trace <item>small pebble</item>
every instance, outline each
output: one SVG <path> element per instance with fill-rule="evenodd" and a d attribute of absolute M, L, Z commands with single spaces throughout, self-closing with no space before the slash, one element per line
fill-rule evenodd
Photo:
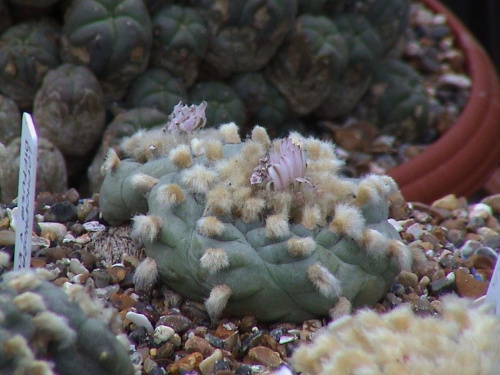
<path fill-rule="evenodd" d="M 154 341 L 158 344 L 168 341 L 175 333 L 175 332 L 171 327 L 164 325 L 160 325 L 155 328 L 153 336 L 154 337 Z"/>
<path fill-rule="evenodd" d="M 148 333 L 152 334 L 154 333 L 154 329 L 152 325 L 145 315 L 136 313 L 131 311 L 130 311 L 126 314 L 125 318 L 136 325 L 139 326 L 145 327 L 148 332 Z"/>

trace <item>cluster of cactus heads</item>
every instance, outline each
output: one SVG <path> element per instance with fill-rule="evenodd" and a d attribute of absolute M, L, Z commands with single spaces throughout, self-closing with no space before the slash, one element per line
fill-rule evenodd
<path fill-rule="evenodd" d="M 371 175 L 359 180 L 343 178 L 337 173 L 342 163 L 336 158 L 332 144 L 292 132 L 287 138 L 271 140 L 264 127 L 256 126 L 247 139 L 241 140 L 236 124 L 230 123 L 207 129 L 201 128 L 205 122 L 204 103 L 199 106 L 177 106 L 166 127 L 140 132 L 124 140 L 120 146 L 121 160 L 114 149 L 110 149 L 104 168 L 106 173 L 100 194 L 101 216 L 111 224 L 120 224 L 132 219 L 133 234 L 145 244 L 147 258 L 137 269 L 134 278 L 139 290 L 159 279 L 181 294 L 194 300 L 204 301 L 210 317 L 215 320 L 222 314 L 236 315 L 253 314 L 263 321 L 299 321 L 319 316 L 326 316 L 339 304 L 351 303 L 354 307 L 376 303 L 384 294 L 399 270 L 411 268 L 412 256 L 388 220 L 388 196 L 397 189 L 395 182 L 388 176 Z"/>
<path fill-rule="evenodd" d="M 82 286 L 70 285 L 64 290 L 47 281 L 53 277 L 49 270 L 8 272 L 0 277 L 0 374 L 54 374 L 67 375 L 76 373 L 84 375 L 110 375 L 115 374 L 133 375 L 135 371 L 127 352 L 127 339 L 118 338 L 110 328 L 115 324 L 116 314 L 107 314 L 99 302 L 89 296 Z M 5 260 L 3 252 L 0 256 L 0 264 Z"/>
<path fill-rule="evenodd" d="M 69 179 L 83 174 L 93 156 L 110 117 L 104 119 L 103 110 L 109 115 L 144 107 L 156 109 L 168 115 L 178 101 L 196 105 L 208 101 L 207 124 L 212 126 L 231 121 L 247 131 L 257 125 L 265 126 L 273 136 L 283 134 L 283 129 L 299 127 L 310 135 L 318 131 L 317 124 L 324 120 L 344 122 L 346 116 L 354 114 L 379 126 L 386 125 L 381 131 L 391 131 L 404 123 L 406 141 L 421 141 L 422 128 L 428 125 L 427 106 L 428 99 L 416 73 L 406 65 L 411 77 L 407 86 L 392 85 L 389 74 L 376 74 L 388 66 L 386 58 L 398 56 L 397 42 L 402 38 L 407 25 L 409 0 L 316 1 L 288 0 L 236 0 L 223 2 L 212 0 L 77 0 L 70 2 L 59 0 L 12 0 L 13 25 L 0 35 L 0 92 L 22 110 L 33 111 L 41 136 L 54 144 L 65 156 Z M 387 93 L 383 99 L 361 99 L 377 84 L 384 85 L 387 78 Z M 420 93 L 406 100 L 408 85 Z M 364 112 L 356 111 L 359 103 L 373 107 Z M 88 185 L 99 188 L 98 178 Z M 75 125 L 85 130 L 84 134 L 74 129 Z M 68 66 L 73 66 L 73 74 L 67 73 Z M 67 136 L 69 131 L 79 140 Z"/>

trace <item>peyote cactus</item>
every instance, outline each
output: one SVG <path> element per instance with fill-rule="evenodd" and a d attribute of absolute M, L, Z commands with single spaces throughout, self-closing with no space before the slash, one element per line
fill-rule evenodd
<path fill-rule="evenodd" d="M 320 106 L 338 80 L 347 63 L 348 55 L 347 44 L 332 20 L 324 16 L 316 16 L 304 14 L 297 18 L 294 29 L 288 36 L 266 68 L 265 73 L 268 78 L 287 99 L 292 110 L 299 115 L 305 115 L 310 113 L 315 109 Z"/>
<path fill-rule="evenodd" d="M 151 68 L 146 71 L 131 84 L 126 100 L 127 105 L 131 108 L 135 108 L 144 107 L 153 108 L 165 113 L 166 115 L 170 113 L 175 105 L 180 101 L 186 101 L 187 97 L 187 91 L 183 79 L 174 76 L 165 69 L 155 68 Z"/>
<path fill-rule="evenodd" d="M 162 9 L 155 14 L 152 20 L 153 28 L 153 43 L 151 51 L 151 66 L 166 69 L 177 76 L 183 78 L 187 87 L 192 86 L 197 78 L 199 66 L 207 50 L 209 41 L 209 32 L 206 24 L 204 20 L 193 8 L 183 7 L 177 5 L 173 5 Z"/>
<path fill-rule="evenodd" d="M 87 66 L 98 77 L 107 100 L 119 100 L 126 94 L 126 90 L 131 81 L 139 75 L 147 68 L 152 40 L 152 27 L 150 18 L 143 0 L 74 0 L 65 14 L 61 41 L 62 45 L 61 54 L 64 61 Z"/>
<path fill-rule="evenodd" d="M 8 143 L 12 140 L 20 135 L 21 123 L 21 115 L 19 110 L 14 100 L 0 94 L 0 142 L 4 144 Z"/>
<path fill-rule="evenodd" d="M 419 74 L 409 65 L 395 59 L 388 59 L 382 64 L 378 64 L 374 69 L 372 85 L 368 91 L 357 111 L 360 117 L 371 120 L 384 134 L 391 134 L 398 137 L 402 142 L 423 142 L 428 129 L 426 125 L 429 121 L 429 103 L 426 89 L 421 82 Z"/>
<path fill-rule="evenodd" d="M 87 173 L 90 185 L 92 191 L 98 192 L 104 177 L 101 172 L 101 167 L 105 159 L 107 151 L 111 147 L 117 149 L 123 138 L 130 136 L 142 129 L 149 129 L 162 126 L 167 122 L 168 116 L 162 112 L 152 108 L 136 108 L 118 114 L 106 128 L 104 133 L 98 150 L 89 168 Z"/>
<path fill-rule="evenodd" d="M 248 73 L 241 73 L 234 76 L 229 83 L 244 103 L 247 115 L 247 124 L 251 126 L 260 125 L 270 129 L 277 130 L 285 121 L 289 115 L 290 110 L 287 101 L 279 91 L 259 72 L 250 72 Z"/>
<path fill-rule="evenodd" d="M 68 375 L 77 373 L 81 375 L 134 375 L 134 368 L 123 345 L 110 329 L 117 317 L 112 315 L 106 317 L 106 312 L 98 302 L 87 295 L 82 286 L 71 285 L 64 291 L 44 279 L 52 275 L 48 270 L 43 272 L 22 271 L 6 273 L 0 277 L 0 374 L 51 374 Z"/>
<path fill-rule="evenodd" d="M 337 173 L 341 164 L 336 158 L 331 144 L 292 133 L 288 138 L 271 141 L 263 127 L 255 127 L 247 140 L 241 141 L 235 123 L 227 123 L 215 129 L 199 129 L 206 121 L 203 115 L 204 103 L 199 107 L 177 107 L 164 130 L 142 132 L 124 141 L 121 147 L 130 159 L 120 160 L 114 151 L 110 151 L 105 167 L 107 174 L 101 188 L 100 207 L 103 218 L 112 224 L 119 224 L 132 218 L 135 235 L 144 242 L 148 258 L 138 267 L 134 277 L 137 288 L 143 288 L 159 278 L 179 293 L 194 300 L 205 302 L 208 313 L 214 320 L 223 313 L 233 315 L 254 314 L 262 321 L 299 321 L 327 314 L 340 301 L 342 305 L 348 300 L 354 306 L 373 304 L 381 298 L 398 272 L 411 266 L 411 255 L 399 238 L 398 234 L 389 222 L 387 196 L 397 188 L 390 177 L 372 175 L 360 180 L 342 178 Z"/>
<path fill-rule="evenodd" d="M 500 343 L 498 339 L 500 332 L 500 319 L 483 306 L 474 306 L 472 301 L 449 295 L 443 298 L 442 311 L 436 315 L 419 316 L 412 312 L 410 305 L 405 304 L 386 314 L 381 315 L 371 310 L 360 311 L 355 316 L 344 316 L 316 333 L 310 345 L 301 345 L 295 351 L 292 357 L 293 366 L 298 372 L 314 375 L 343 374 L 371 374 L 376 375 L 389 374 L 419 374 L 438 375 L 446 373 L 451 374 L 473 374 L 494 375 L 500 373 Z"/>
<path fill-rule="evenodd" d="M 56 24 L 47 20 L 22 23 L 15 25 L 3 33 L 0 38 L 0 93 L 14 100 L 20 109 L 29 109 L 47 71 L 58 66 L 60 62 L 58 51 L 59 28 Z"/>
<path fill-rule="evenodd" d="M 46 138 L 40 137 L 38 139 L 36 185 L 36 192 L 48 191 L 54 193 L 61 193 L 67 190 L 68 173 L 63 155 L 55 145 Z M 0 178 L 0 202 L 9 202 L 17 197 L 18 189 L 21 142 L 21 138 L 17 137 L 6 146 L 6 156 L 1 159 Z"/>
<path fill-rule="evenodd" d="M 34 116 L 41 135 L 52 141 L 64 155 L 84 156 L 95 147 L 99 140 L 105 124 L 105 108 L 102 90 L 94 74 L 87 67 L 68 64 L 62 64 L 56 69 L 49 71 L 45 76 L 41 87 L 34 100 Z"/>
<path fill-rule="evenodd" d="M 204 101 L 208 103 L 207 108 L 206 118 L 209 126 L 213 126 L 232 121 L 240 125 L 244 125 L 246 121 L 245 110 L 245 106 L 235 90 L 229 85 L 225 83 L 217 81 L 201 81 L 189 90 L 189 102 L 198 104 Z"/>
<path fill-rule="evenodd" d="M 203 18 L 207 20 L 209 30 L 211 35 L 208 50 L 204 60 L 214 71 L 222 77 L 227 77 L 234 73 L 254 71 L 264 67 L 269 61 L 283 41 L 288 31 L 292 28 L 297 9 L 297 0 L 236 0 L 228 1 L 206 0 L 193 0 L 193 4 L 200 12 Z"/>

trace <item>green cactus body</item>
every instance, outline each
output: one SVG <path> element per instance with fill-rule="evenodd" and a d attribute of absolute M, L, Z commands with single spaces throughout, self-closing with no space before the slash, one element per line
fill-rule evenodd
<path fill-rule="evenodd" d="M 91 165 L 89 166 L 87 174 L 90 182 L 90 187 L 92 192 L 98 192 L 104 177 L 100 170 L 105 158 L 107 151 L 110 147 L 116 148 L 118 153 L 119 145 L 123 138 L 131 136 L 136 132 L 142 129 L 150 129 L 156 127 L 163 126 L 168 120 L 168 116 L 164 113 L 152 108 L 138 108 L 126 111 L 117 115 L 107 127 L 102 137 L 102 141 Z"/>
<path fill-rule="evenodd" d="M 103 94 L 98 81 L 92 72 L 87 67 L 68 64 L 62 64 L 56 69 L 51 70 L 45 76 L 41 87 L 35 96 L 33 113 L 41 135 L 52 141 L 65 155 L 82 156 L 93 150 L 100 138 L 105 124 L 105 110 Z"/>
<path fill-rule="evenodd" d="M 209 33 L 207 25 L 201 16 L 192 8 L 174 5 L 162 9 L 155 14 L 152 20 L 153 28 L 153 44 L 151 52 L 151 66 L 166 69 L 176 76 L 183 78 L 187 87 L 192 86 L 196 79 L 198 74 L 199 65 L 207 50 L 209 41 Z"/>
<path fill-rule="evenodd" d="M 364 16 L 368 22 L 372 25 L 379 35 L 383 44 L 383 50 L 386 55 L 390 49 L 395 46 L 397 41 L 403 34 L 408 22 L 410 4 L 410 0 L 360 0 L 358 6 L 358 13 Z"/>
<path fill-rule="evenodd" d="M 246 122 L 245 109 L 244 103 L 240 98 L 235 90 L 229 85 L 225 83 L 217 81 L 200 81 L 189 90 L 189 102 L 198 104 L 205 100 L 208 104 L 206 114 L 208 125 L 212 126 L 232 121 L 236 122 L 239 126 L 243 126 Z"/>
<path fill-rule="evenodd" d="M 108 172 L 101 188 L 100 205 L 103 218 L 116 225 L 133 218 L 135 234 L 144 241 L 151 268 L 139 266 L 135 276 L 136 286 L 140 287 L 157 272 L 161 280 L 181 294 L 194 300 L 204 301 L 209 315 L 215 319 L 222 313 L 239 316 L 253 313 L 262 321 L 299 321 L 328 314 L 340 298 L 349 300 L 355 306 L 376 303 L 384 294 L 399 270 L 411 266 L 411 256 L 393 227 L 387 222 L 388 210 L 387 197 L 395 188 L 394 180 L 383 176 L 370 176 L 363 180 L 342 179 L 336 172 L 341 164 L 335 157 L 331 145 L 293 133 L 285 140 L 270 141 L 263 127 L 255 127 L 249 139 L 241 143 L 235 124 L 225 124 L 216 129 L 209 129 L 191 133 L 163 133 L 163 140 L 159 140 L 160 132 L 136 134 L 123 145 L 131 159 L 119 160 L 112 154 L 107 164 Z M 263 161 L 278 149 L 282 150 L 284 144 L 307 155 L 307 168 L 304 175 L 282 185 L 280 179 L 262 183 L 257 181 Z M 145 161 L 144 150 L 152 147 L 158 152 Z"/>
<path fill-rule="evenodd" d="M 58 39 L 59 35 L 58 27 L 49 21 L 41 21 L 21 23 L 11 27 L 0 36 L 0 93 L 14 100 L 20 109 L 27 109 L 31 108 L 36 93 L 46 73 L 59 65 Z"/>
<path fill-rule="evenodd" d="M 67 375 L 75 373 L 75 368 L 82 375 L 89 375 L 134 374 L 134 369 L 123 345 L 117 339 L 108 326 L 111 322 L 105 323 L 100 315 L 102 307 L 89 297 L 81 286 L 74 286 L 66 292 L 47 281 L 38 273 L 24 271 L 4 274 L 0 282 L 0 373 L 5 374 L 54 374 Z"/>
<path fill-rule="evenodd" d="M 210 42 L 205 60 L 211 68 L 223 77 L 227 77 L 234 73 L 259 70 L 266 65 L 283 41 L 288 31 L 292 28 L 297 9 L 297 0 L 235 0 L 229 1 L 207 0 L 197 0 L 192 3 L 207 21 L 211 35 Z"/>
<path fill-rule="evenodd" d="M 0 94 L 0 143 L 7 145 L 10 141 L 19 136 L 20 132 L 21 124 L 21 115 L 19 110 L 14 100 Z"/>
<path fill-rule="evenodd" d="M 283 124 L 289 114 L 289 109 L 287 101 L 283 96 L 265 77 L 261 72 L 251 72 L 249 73 L 241 73 L 234 76 L 229 83 L 237 93 L 244 103 L 249 120 L 248 121 L 248 126 L 261 125 L 273 132 Z"/>
<path fill-rule="evenodd" d="M 333 86 L 328 96 L 322 103 L 316 112 L 321 119 L 331 119 L 346 114 L 355 107 L 368 88 L 371 81 L 374 67 L 378 62 L 382 54 L 383 43 L 377 32 L 370 25 L 363 16 L 351 13 L 336 17 L 333 21 L 344 39 L 348 47 L 348 62 L 338 81 Z"/>
<path fill-rule="evenodd" d="M 265 70 L 266 76 L 288 100 L 291 109 L 298 115 L 306 115 L 318 107 L 326 98 L 346 67 L 348 52 L 347 45 L 344 39 L 333 22 L 328 17 L 305 14 L 297 18 L 294 30 L 288 36 Z"/>
<path fill-rule="evenodd" d="M 91 69 L 100 81 L 107 100 L 118 100 L 124 97 L 129 83 L 147 68 L 152 40 L 152 28 L 151 21 L 146 8 L 142 0 L 74 0 L 65 14 L 63 29 L 61 54 L 64 61 L 84 65 Z"/>
<path fill-rule="evenodd" d="M 403 142 L 422 142 L 429 124 L 428 98 L 426 90 L 421 81 L 420 75 L 409 65 L 395 59 L 389 59 L 382 62 L 375 67 L 372 86 L 363 100 L 373 112 L 359 114 L 371 119 L 376 119 L 375 124 L 384 134 L 392 134 Z M 367 106 L 359 106 L 362 108 Z"/>
<path fill-rule="evenodd" d="M 165 69 L 155 68 L 151 68 L 138 77 L 131 85 L 126 99 L 127 105 L 131 108 L 146 107 L 156 109 L 167 114 L 171 113 L 175 105 L 180 101 L 186 101 L 187 97 L 187 91 L 183 79 L 175 76 Z"/>

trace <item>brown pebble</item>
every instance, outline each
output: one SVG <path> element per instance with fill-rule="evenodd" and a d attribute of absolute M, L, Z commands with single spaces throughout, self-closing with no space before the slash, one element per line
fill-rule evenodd
<path fill-rule="evenodd" d="M 115 284 L 119 284 L 126 276 L 127 274 L 127 270 L 124 266 L 120 265 L 114 265 L 112 266 L 107 268 L 108 274 L 110 275 L 111 279 L 111 283 Z"/>
<path fill-rule="evenodd" d="M 486 293 L 489 283 L 477 280 L 464 268 L 460 268 L 455 271 L 455 279 L 456 289 L 459 296 L 463 297 L 476 299 L 482 296 Z"/>
<path fill-rule="evenodd" d="M 80 249 L 74 251 L 70 253 L 69 257 L 72 258 L 78 259 L 88 270 L 94 269 L 97 262 L 97 257 L 90 252 L 85 250 Z"/>
<path fill-rule="evenodd" d="M 195 352 L 188 355 L 173 363 L 168 370 L 170 374 L 176 375 L 180 375 L 186 372 L 189 372 L 193 370 L 198 367 L 198 365 L 202 362 L 203 358 L 202 354 L 198 352 Z"/>
<path fill-rule="evenodd" d="M 71 249 L 64 247 L 57 246 L 55 247 L 46 249 L 43 251 L 43 255 L 44 255 L 49 263 L 55 263 L 55 262 L 64 258 L 68 258 L 70 257 Z"/>
<path fill-rule="evenodd" d="M 62 287 L 64 283 L 71 281 L 66 277 L 59 277 L 52 281 L 52 283 L 59 287 Z"/>
<path fill-rule="evenodd" d="M 461 207 L 462 206 L 458 198 L 453 194 L 449 194 L 439 199 L 434 201 L 431 205 L 432 207 L 439 208 L 452 211 L 453 210 Z"/>
<path fill-rule="evenodd" d="M 0 220 L 0 229 L 8 229 L 10 226 L 10 221 L 9 217 L 5 217 L 1 219 Z"/>
<path fill-rule="evenodd" d="M 416 287 L 418 284 L 418 276 L 414 273 L 404 270 L 402 271 L 401 271 L 397 277 L 397 281 L 401 284 L 406 287 Z"/>
<path fill-rule="evenodd" d="M 15 236 L 16 238 L 15 232 L 14 232 L 10 230 L 1 230 L 0 233 L 0 246 L 7 246 L 14 245 L 15 243 Z"/>
<path fill-rule="evenodd" d="M 482 199 L 481 202 L 490 206 L 495 214 L 500 214 L 500 194 L 493 194 L 495 195 L 491 195 Z"/>
<path fill-rule="evenodd" d="M 165 325 L 171 327 L 177 333 L 182 335 L 185 332 L 192 326 L 192 322 L 186 317 L 182 315 L 178 314 L 170 314 L 168 315 L 164 315 L 159 318 L 158 323 L 160 325 Z"/>
<path fill-rule="evenodd" d="M 453 229 L 449 230 L 446 237 L 447 237 L 448 241 L 458 247 L 459 246 L 464 243 L 465 237 L 465 233 L 463 230 L 457 229 Z"/>
<path fill-rule="evenodd" d="M 155 357 L 158 361 L 162 361 L 162 362 L 166 360 L 171 359 L 175 351 L 175 345 L 171 342 L 167 341 L 157 349 L 156 355 Z"/>
<path fill-rule="evenodd" d="M 46 266 L 46 262 L 44 259 L 38 258 L 31 258 L 30 263 L 32 268 L 43 268 Z"/>
<path fill-rule="evenodd" d="M 281 358 L 278 353 L 266 347 L 262 346 L 257 346 L 250 349 L 248 354 L 248 358 L 252 361 L 259 364 L 266 366 L 274 367 L 279 366 L 282 362 Z"/>
<path fill-rule="evenodd" d="M 184 349 L 190 352 L 198 352 L 202 354 L 205 358 L 209 356 L 214 352 L 216 348 L 211 345 L 206 339 L 193 335 L 185 342 Z"/>
<path fill-rule="evenodd" d="M 128 295 L 123 294 L 113 293 L 110 298 L 110 300 L 113 306 L 120 311 L 126 309 L 130 309 L 130 308 L 135 306 L 137 302 L 137 301 L 132 298 Z"/>

